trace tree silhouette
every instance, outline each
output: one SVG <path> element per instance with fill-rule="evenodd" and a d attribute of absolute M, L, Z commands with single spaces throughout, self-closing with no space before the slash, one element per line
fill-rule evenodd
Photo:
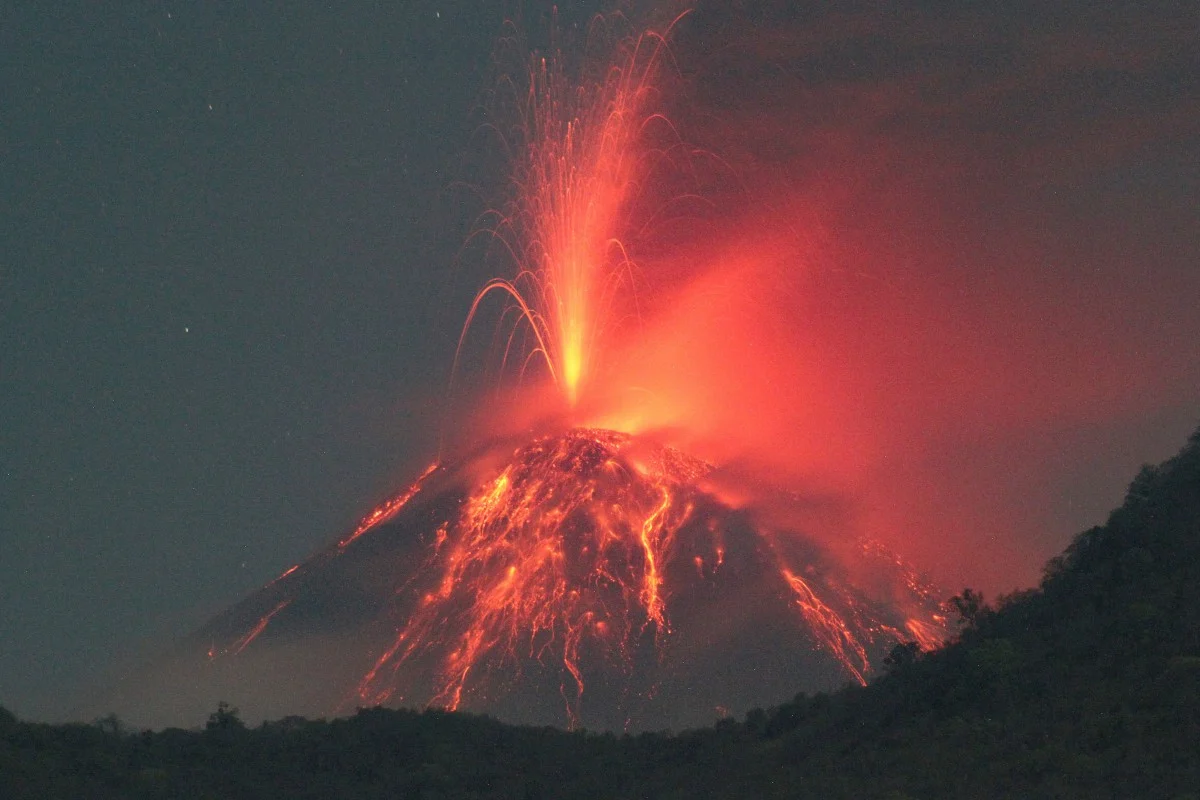
<path fill-rule="evenodd" d="M 240 711 L 225 701 L 220 701 L 216 710 L 209 717 L 205 726 L 206 731 L 223 732 L 238 730 L 245 730 L 245 724 L 238 715 Z"/>
<path fill-rule="evenodd" d="M 907 641 L 895 645 L 883 662 L 889 668 L 889 672 L 898 672 L 919 659 L 923 650 L 918 641 Z"/>
<path fill-rule="evenodd" d="M 987 614 L 989 610 L 985 603 L 982 593 L 973 590 L 965 587 L 962 593 L 951 598 L 949 603 L 959 615 L 961 626 L 975 628 L 981 619 Z"/>

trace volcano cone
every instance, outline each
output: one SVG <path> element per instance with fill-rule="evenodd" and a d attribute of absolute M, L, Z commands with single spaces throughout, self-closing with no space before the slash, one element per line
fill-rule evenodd
<path fill-rule="evenodd" d="M 672 448 L 610 430 L 577 428 L 519 445 L 490 447 L 457 464 L 432 466 L 419 480 L 366 517 L 355 530 L 209 623 L 124 699 L 172 719 L 193 718 L 221 698 L 235 699 L 249 716 L 322 715 L 377 705 L 439 707 L 492 714 L 507 721 L 618 730 L 683 728 L 788 699 L 799 690 L 822 690 L 865 679 L 897 642 L 915 640 L 932 647 L 944 633 L 933 591 L 883 548 L 862 541 L 836 550 L 799 531 L 765 527 L 751 507 L 734 508 L 711 489 L 711 466 Z"/>

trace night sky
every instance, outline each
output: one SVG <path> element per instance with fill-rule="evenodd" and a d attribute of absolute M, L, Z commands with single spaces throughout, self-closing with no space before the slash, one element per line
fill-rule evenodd
<path fill-rule="evenodd" d="M 499 2 L 431 2 L 239 9 L 181 3 L 126 4 L 121 11 L 38 3 L 0 12 L 0 678 L 0 703 L 24 717 L 59 718 L 109 673 L 187 632 L 350 528 L 359 516 L 411 477 L 434 451 L 458 329 L 489 268 L 461 255 L 478 204 L 459 184 L 498 168 L 480 141 L 481 107 L 500 70 L 493 55 L 507 13 Z M 747 425 L 741 444 L 798 481 L 823 475 L 858 506 L 857 518 L 953 586 L 979 585 L 991 593 L 1034 584 L 1040 564 L 1113 507 L 1140 464 L 1171 456 L 1200 419 L 1200 13 L 1189 3 L 1137 4 L 1137 10 L 1091 10 L 1089 4 L 909 5 L 898 12 L 855 3 L 820 11 L 748 2 L 702 5 L 678 26 L 673 47 L 681 76 L 663 102 L 685 139 L 721 159 L 727 180 L 713 179 L 703 237 L 670 247 L 755 262 L 729 271 L 738 285 L 672 273 L 676 297 L 722 297 L 718 328 L 745 312 L 771 332 L 726 336 L 763 357 L 695 359 L 689 380 L 730 385 L 712 400 L 711 424 L 728 426 L 751 405 L 773 424 Z M 648 334 L 696 324 L 667 310 L 647 323 Z M 549 4 L 527 2 L 522 15 L 536 36 Z M 568 31 L 589 12 L 572 6 L 559 15 Z"/>

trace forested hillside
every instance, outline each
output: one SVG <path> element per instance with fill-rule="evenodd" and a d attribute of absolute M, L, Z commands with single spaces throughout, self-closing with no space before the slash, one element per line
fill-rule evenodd
<path fill-rule="evenodd" d="M 958 640 L 933 654 L 900 645 L 889 659 L 888 673 L 866 687 L 808 697 L 695 732 L 627 737 L 512 727 L 484 718 L 436 712 L 365 710 L 350 719 L 308 721 L 294 717 L 247 730 L 232 708 L 222 706 L 196 731 L 127 732 L 114 717 L 88 725 L 52 726 L 22 722 L 0 709 L 0 798 L 393 798 L 640 798 L 745 797 L 882 798 L 977 797 L 1200 798 L 1200 437 L 1198 430 L 1178 456 L 1156 468 L 1144 468 L 1106 524 L 1080 534 L 1062 556 L 1050 561 L 1041 587 L 988 603 L 968 589 L 951 601 L 964 622 Z"/>

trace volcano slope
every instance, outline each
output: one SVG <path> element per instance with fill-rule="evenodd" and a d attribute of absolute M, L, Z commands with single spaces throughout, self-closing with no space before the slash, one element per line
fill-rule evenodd
<path fill-rule="evenodd" d="M 795 797 L 832 798 L 1195 798 L 1200 773 L 1200 597 L 1200 429 L 1176 458 L 1140 473 L 1105 525 L 1080 534 L 1063 555 L 1051 561 L 1040 588 L 1005 598 L 991 609 L 966 592 L 957 601 L 966 623 L 956 641 L 935 652 L 894 658 L 891 670 L 866 686 L 809 696 L 684 734 L 623 737 L 508 726 L 464 714 L 366 709 L 347 719 L 311 722 L 293 718 L 248 730 L 227 708 L 216 711 L 203 731 L 128 734 L 110 719 L 97 726 L 50 726 L 19 722 L 0 709 L 0 797 L 28 797 L 358 797 L 585 798 Z"/>
<path fill-rule="evenodd" d="M 897 643 L 916 639 L 932 647 L 946 635 L 937 593 L 882 547 L 868 542 L 835 542 L 767 522 L 754 503 L 736 508 L 722 497 L 711 466 L 669 447 L 609 430 L 574 428 L 519 443 L 488 446 L 455 464 L 431 466 L 416 482 L 367 516 L 352 532 L 208 624 L 169 658 L 125 687 L 111 706 L 141 723 L 160 724 L 194 719 L 229 697 L 255 718 L 292 713 L 325 715 L 380 705 L 484 712 L 510 722 L 614 730 L 675 729 L 701 725 L 791 696 L 799 686 L 811 692 L 865 681 Z M 771 497 L 776 508 L 796 500 Z"/>
<path fill-rule="evenodd" d="M 1063 554 L 1048 562 L 1040 588 L 1002 597 L 992 609 L 967 592 L 955 599 L 966 624 L 957 640 L 939 651 L 902 662 L 871 686 L 819 697 L 802 696 L 767 713 L 753 713 L 736 730 L 701 734 L 692 741 L 701 748 L 736 747 L 738 765 L 721 776 L 728 797 L 737 795 L 734 787 L 750 785 L 763 797 L 1047 797 L 1196 798 L 1200 781 L 1200 480 L 1200 428 L 1177 456 L 1156 467 L 1144 467 L 1107 523 L 1079 534 Z"/>

